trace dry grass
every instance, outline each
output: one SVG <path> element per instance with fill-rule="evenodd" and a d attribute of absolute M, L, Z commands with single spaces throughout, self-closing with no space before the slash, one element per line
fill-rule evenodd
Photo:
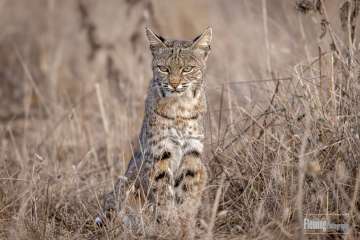
<path fill-rule="evenodd" d="M 215 37 L 209 65 L 208 79 L 209 112 L 207 118 L 207 161 L 210 178 L 195 232 L 202 239 L 305 239 L 302 220 L 307 214 L 346 213 L 342 220 L 351 226 L 345 239 L 359 239 L 360 223 L 360 128 L 358 112 L 360 108 L 359 57 L 356 24 L 358 20 L 358 1 L 331 1 L 313 0 L 292 2 L 279 0 L 227 1 L 178 1 L 174 3 L 136 0 L 99 2 L 95 0 L 80 1 L 32 0 L 1 0 L 0 5 L 0 99 L 0 239 L 177 239 L 176 229 L 163 226 L 159 233 L 154 223 L 144 217 L 142 227 L 134 229 L 116 221 L 101 229 L 94 226 L 94 218 L 98 211 L 101 195 L 111 189 L 116 178 L 123 173 L 136 141 L 142 118 L 144 96 L 150 73 L 150 55 L 143 34 L 144 26 L 150 25 L 162 33 L 176 37 L 191 37 L 209 25 L 213 26 Z M 312 239 L 335 239 L 328 235 L 316 235 Z"/>

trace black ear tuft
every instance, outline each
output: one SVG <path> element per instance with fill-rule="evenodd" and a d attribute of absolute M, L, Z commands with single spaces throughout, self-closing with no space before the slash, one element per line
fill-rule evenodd
<path fill-rule="evenodd" d="M 194 43 L 202 36 L 200 35 L 196 37 L 193 41 Z"/>
<path fill-rule="evenodd" d="M 156 34 L 157 37 L 164 43 L 165 43 L 165 38 L 163 38 L 163 37 Z"/>

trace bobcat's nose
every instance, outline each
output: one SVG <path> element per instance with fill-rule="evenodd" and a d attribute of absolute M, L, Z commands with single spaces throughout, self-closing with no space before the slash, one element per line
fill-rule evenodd
<path fill-rule="evenodd" d="M 181 81 L 181 79 L 179 75 L 177 74 L 171 74 L 169 77 L 169 84 L 171 88 L 172 86 L 173 90 L 176 90 L 179 85 L 180 85 Z"/>
<path fill-rule="evenodd" d="M 177 88 L 180 84 L 180 80 L 172 80 L 174 81 L 170 81 L 169 83 L 171 87 L 175 90 L 177 89 Z"/>

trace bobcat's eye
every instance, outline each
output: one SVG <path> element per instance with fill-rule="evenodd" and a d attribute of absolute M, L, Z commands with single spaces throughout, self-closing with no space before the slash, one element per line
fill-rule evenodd
<path fill-rule="evenodd" d="M 188 73 L 192 71 L 194 67 L 192 66 L 187 66 L 183 68 L 182 71 L 184 73 Z"/>
<path fill-rule="evenodd" d="M 169 72 L 169 69 L 165 66 L 163 66 L 159 65 L 158 68 L 160 72 L 167 73 Z"/>

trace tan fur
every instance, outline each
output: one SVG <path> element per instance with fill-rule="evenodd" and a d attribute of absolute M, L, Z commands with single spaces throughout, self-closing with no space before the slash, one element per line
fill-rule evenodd
<path fill-rule="evenodd" d="M 158 221 L 167 221 L 170 212 L 176 212 L 180 222 L 188 232 L 194 225 L 194 219 L 201 201 L 201 195 L 206 183 L 207 176 L 205 168 L 201 160 L 201 156 L 203 152 L 204 128 L 203 118 L 206 111 L 206 104 L 203 75 L 205 71 L 207 58 L 210 51 L 211 29 L 207 30 L 193 41 L 166 40 L 147 29 L 146 31 L 153 57 L 152 65 L 153 73 L 153 79 L 150 84 L 145 105 L 145 115 L 141 132 L 139 137 L 140 147 L 134 157 L 130 162 L 125 177 L 119 180 L 114 191 L 105 196 L 104 205 L 104 212 L 108 213 L 110 209 L 120 210 L 126 195 L 127 189 L 132 186 L 143 194 L 154 207 Z M 191 234 L 185 232 L 183 235 L 191 239 Z"/>

